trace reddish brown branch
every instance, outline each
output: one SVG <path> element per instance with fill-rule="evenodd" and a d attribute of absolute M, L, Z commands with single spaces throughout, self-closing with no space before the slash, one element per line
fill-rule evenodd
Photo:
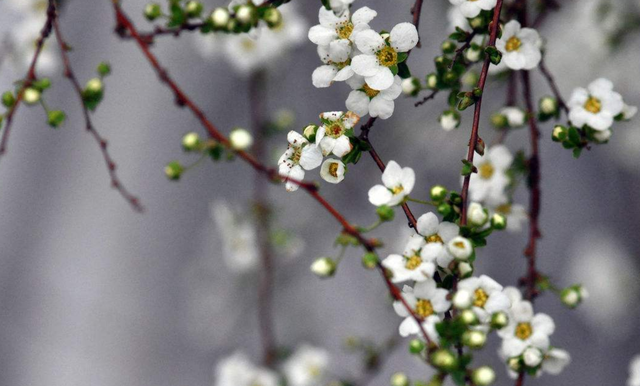
<path fill-rule="evenodd" d="M 53 19 L 53 26 L 59 47 L 64 68 L 64 75 L 71 83 L 80 101 L 83 111 L 86 129 L 92 136 L 98 144 L 106 165 L 111 181 L 111 185 L 119 192 L 121 196 L 127 200 L 134 210 L 142 213 L 143 209 L 138 198 L 130 193 L 124 186 L 118 177 L 116 170 L 117 167 L 108 150 L 108 143 L 99 133 L 93 124 L 89 110 L 84 101 L 82 88 L 72 68 L 68 54 L 69 46 L 63 38 L 57 18 Z"/>
<path fill-rule="evenodd" d="M 416 0 L 412 8 L 411 9 L 411 13 L 413 17 L 412 21 L 418 31 L 419 31 L 419 26 L 423 1 L 424 0 Z M 421 47 L 421 43 L 420 36 L 416 47 L 420 48 Z"/>
<path fill-rule="evenodd" d="M 438 94 L 439 90 L 434 90 L 429 94 L 419 101 L 414 103 L 414 107 L 417 107 L 424 104 L 428 101 L 434 98 Z"/>
<path fill-rule="evenodd" d="M 471 44 L 474 37 L 475 37 L 477 33 L 478 32 L 474 31 L 470 33 L 469 32 L 466 39 L 463 45 L 455 50 L 454 56 L 450 64 L 449 65 L 449 69 L 452 69 L 455 63 L 460 57 L 466 49 L 470 47 Z"/>
<path fill-rule="evenodd" d="M 569 112 L 569 109 L 561 94 L 553 76 L 546 66 L 543 58 L 539 64 L 539 68 L 541 72 L 547 81 L 558 103 L 558 105 L 568 116 Z"/>
<path fill-rule="evenodd" d="M 45 23 L 36 42 L 36 48 L 26 76 L 23 80 L 15 101 L 9 110 L 6 117 L 6 122 L 0 145 L 0 158 L 6 151 L 8 142 L 14 116 L 17 111 L 19 106 L 23 99 L 25 90 L 37 79 L 36 70 L 36 66 L 45 42 L 51 34 L 54 20 L 57 18 L 57 12 L 55 0 L 49 0 L 46 14 L 47 16 Z"/>
<path fill-rule="evenodd" d="M 468 162 L 473 163 L 475 150 L 479 137 L 479 128 L 481 112 L 482 95 L 486 82 L 490 61 L 489 55 L 487 55 L 484 61 L 477 88 L 482 92 L 475 105 L 473 122 L 467 157 Z M 493 19 L 490 25 L 490 37 L 488 47 L 495 47 L 499 25 L 500 14 L 503 2 L 502 0 L 498 0 L 494 10 Z M 463 226 L 467 224 L 468 191 L 471 175 L 467 175 L 464 179 L 461 193 L 462 203 L 462 207 L 460 225 Z"/>

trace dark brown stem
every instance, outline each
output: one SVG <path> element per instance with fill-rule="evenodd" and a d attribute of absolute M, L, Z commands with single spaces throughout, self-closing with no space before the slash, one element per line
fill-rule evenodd
<path fill-rule="evenodd" d="M 36 70 L 36 66 L 45 42 L 51 34 L 54 20 L 57 18 L 57 10 L 55 0 L 49 0 L 46 14 L 47 17 L 36 43 L 36 48 L 27 73 L 23 80 L 15 101 L 9 110 L 6 116 L 6 122 L 0 143 L 0 158 L 6 151 L 10 133 L 14 116 L 23 99 L 25 90 L 37 79 Z"/>
<path fill-rule="evenodd" d="M 273 254 L 270 237 L 271 231 L 271 208 L 269 203 L 267 178 L 254 178 L 254 201 L 256 214 L 257 236 L 262 266 L 260 283 L 258 287 L 258 317 L 263 354 L 263 364 L 269 368 L 273 365 L 276 355 L 276 346 L 274 333 L 272 308 L 273 298 L 273 290 L 275 263 L 273 259 Z M 262 162 L 265 157 L 266 150 L 265 125 L 265 115 L 264 102 L 266 98 L 266 74 L 262 71 L 256 71 L 249 80 L 249 105 L 251 112 L 252 127 L 254 134 L 255 144 L 253 148 L 254 154 L 257 160 Z"/>
<path fill-rule="evenodd" d="M 424 104 L 428 101 L 434 98 L 438 94 L 439 90 L 435 90 L 430 93 L 430 94 L 426 96 L 421 100 L 417 102 L 414 103 L 414 106 L 417 107 Z"/>
<path fill-rule="evenodd" d="M 117 167 L 108 150 L 108 143 L 99 133 L 94 126 L 88 109 L 84 101 L 82 88 L 72 68 L 68 53 L 70 49 L 63 36 L 57 18 L 53 18 L 53 26 L 59 47 L 64 69 L 64 76 L 69 80 L 73 87 L 75 92 L 79 99 L 82 106 L 86 129 L 92 136 L 98 144 L 107 168 L 110 178 L 112 187 L 116 189 L 120 194 L 132 207 L 136 211 L 141 212 L 144 210 L 138 198 L 130 193 L 124 186 L 118 177 L 116 170 Z"/>
<path fill-rule="evenodd" d="M 477 31 L 473 31 L 467 35 L 467 37 L 463 45 L 455 50 L 455 53 L 453 58 L 449 66 L 449 69 L 452 69 L 455 63 L 467 48 L 470 46 L 473 39 L 476 35 Z"/>
<path fill-rule="evenodd" d="M 540 71 L 547 81 L 556 99 L 557 99 L 558 105 L 565 113 L 568 117 L 569 109 L 560 92 L 553 76 L 546 66 L 543 58 L 539 64 Z"/>
<path fill-rule="evenodd" d="M 490 61 L 488 54 L 484 61 L 477 88 L 482 92 L 480 96 L 475 104 L 473 121 L 467 156 L 467 161 L 473 163 L 475 150 L 479 137 L 479 128 L 481 112 L 482 95 L 486 83 Z M 490 25 L 490 37 L 488 47 L 494 47 L 496 42 L 500 16 L 503 0 L 498 0 L 494 10 L 493 19 Z M 467 224 L 468 193 L 471 174 L 464 177 L 462 192 L 461 193 L 462 205 L 460 224 L 462 226 Z"/>
<path fill-rule="evenodd" d="M 418 31 L 419 31 L 419 26 L 423 1 L 424 0 L 416 0 L 412 8 L 411 9 L 411 13 L 413 17 L 412 21 Z M 421 47 L 421 43 L 420 36 L 416 47 L 420 48 Z"/>

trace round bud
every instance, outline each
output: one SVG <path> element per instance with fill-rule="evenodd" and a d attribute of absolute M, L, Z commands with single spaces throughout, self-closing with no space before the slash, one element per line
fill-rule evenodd
<path fill-rule="evenodd" d="M 382 206 L 376 208 L 376 213 L 377 213 L 380 220 L 381 221 L 385 222 L 389 221 L 393 221 L 395 213 L 393 208 L 386 205 L 382 205 Z"/>
<path fill-rule="evenodd" d="M 438 81 L 437 75 L 435 73 L 431 73 L 426 76 L 426 83 L 428 88 L 434 90 L 432 89 L 437 89 L 437 85 Z"/>
<path fill-rule="evenodd" d="M 462 336 L 462 343 L 472 349 L 480 349 L 485 345 L 487 338 L 486 334 L 484 332 L 477 330 L 469 330 L 464 332 Z"/>
<path fill-rule="evenodd" d="M 469 20 L 469 24 L 473 29 L 477 29 L 483 27 L 484 23 L 484 19 L 480 16 L 478 16 L 474 18 Z"/>
<path fill-rule="evenodd" d="M 441 46 L 442 50 L 445 54 L 449 54 L 454 52 L 455 51 L 457 46 L 455 42 L 447 40 L 448 41 L 444 41 Z"/>
<path fill-rule="evenodd" d="M 515 372 L 520 372 L 520 371 L 522 367 L 519 357 L 512 357 L 514 358 L 510 358 L 507 362 L 507 366 L 512 370 Z"/>
<path fill-rule="evenodd" d="M 23 95 L 23 100 L 24 100 L 26 104 L 31 105 L 38 103 L 40 100 L 41 95 L 40 91 L 37 90 L 29 87 L 24 90 Z"/>
<path fill-rule="evenodd" d="M 92 78 L 87 82 L 85 90 L 86 92 L 94 95 L 97 94 L 101 93 L 103 90 L 103 83 L 101 79 L 97 78 Z"/>
<path fill-rule="evenodd" d="M 405 373 L 399 372 L 392 375 L 391 380 L 390 382 L 391 386 L 409 386 L 409 380 Z"/>
<path fill-rule="evenodd" d="M 184 168 L 179 161 L 171 161 L 171 162 L 167 164 L 164 170 L 165 174 L 169 180 L 178 180 L 181 176 L 184 170 Z"/>
<path fill-rule="evenodd" d="M 457 359 L 455 355 L 450 351 L 446 349 L 439 349 L 432 354 L 431 355 L 431 363 L 436 367 L 443 370 L 451 370 L 455 368 L 457 364 Z"/>
<path fill-rule="evenodd" d="M 374 269 L 376 268 L 379 261 L 378 257 L 375 253 L 369 252 L 368 252 L 363 255 L 362 260 L 362 264 L 365 268 L 370 269 Z"/>
<path fill-rule="evenodd" d="M 182 146 L 184 150 L 188 152 L 198 150 L 199 147 L 201 143 L 200 137 L 199 137 L 198 133 L 194 132 L 190 132 L 186 134 L 185 134 L 182 139 Z"/>
<path fill-rule="evenodd" d="M 552 135 L 552 140 L 556 142 L 560 142 L 565 140 L 568 136 L 568 129 L 565 127 L 561 125 L 556 125 L 553 130 Z"/>
<path fill-rule="evenodd" d="M 452 209 L 451 205 L 450 205 L 446 203 L 441 203 L 443 204 L 438 205 L 437 209 L 438 213 L 442 215 L 442 216 L 446 216 L 450 214 L 453 209 Z"/>
<path fill-rule="evenodd" d="M 578 306 L 581 302 L 587 295 L 587 292 L 580 286 L 572 286 L 564 289 L 561 293 L 561 300 L 566 306 L 570 308 L 574 308 Z"/>
<path fill-rule="evenodd" d="M 460 125 L 460 115 L 455 111 L 451 110 L 447 110 L 441 114 L 439 118 L 439 122 L 443 130 L 450 131 L 456 128 Z"/>
<path fill-rule="evenodd" d="M 46 89 L 50 88 L 51 84 L 51 80 L 48 78 L 43 78 L 41 79 L 35 80 L 30 86 L 34 88 L 41 92 L 45 91 Z"/>
<path fill-rule="evenodd" d="M 474 251 L 473 247 L 471 243 L 468 239 L 461 236 L 456 236 L 447 243 L 447 249 L 451 255 L 455 258 L 459 260 L 467 261 L 472 255 Z"/>
<path fill-rule="evenodd" d="M 229 135 L 229 138 L 232 148 L 236 150 L 245 150 L 249 148 L 253 143 L 253 138 L 251 134 L 247 130 L 240 128 L 234 128 Z"/>
<path fill-rule="evenodd" d="M 418 339 L 412 339 L 409 344 L 409 349 L 410 353 L 415 354 L 420 354 L 425 348 L 425 344 L 422 340 Z"/>
<path fill-rule="evenodd" d="M 491 318 L 490 324 L 492 328 L 498 330 L 503 328 L 507 326 L 509 322 L 509 320 L 508 315 L 504 312 L 500 311 L 493 314 Z"/>
<path fill-rule="evenodd" d="M 315 136 L 318 129 L 318 126 L 314 124 L 310 124 L 304 128 L 303 131 L 303 135 L 307 140 L 311 142 L 315 142 Z"/>
<path fill-rule="evenodd" d="M 459 315 L 460 319 L 464 324 L 469 325 L 474 325 L 478 323 L 478 319 L 476 314 L 470 309 L 467 309 L 462 311 Z"/>
<path fill-rule="evenodd" d="M 212 25 L 215 30 L 219 30 L 226 29 L 230 19 L 230 13 L 226 8 L 220 7 L 215 9 L 211 12 L 210 19 Z"/>
<path fill-rule="evenodd" d="M 109 63 L 107 62 L 100 62 L 96 69 L 98 74 L 102 77 L 108 76 L 111 72 L 111 67 Z"/>
<path fill-rule="evenodd" d="M 280 11 L 276 8 L 270 7 L 272 8 L 267 8 L 264 13 L 263 18 L 267 24 L 269 28 L 276 28 L 282 25 L 282 15 Z"/>
<path fill-rule="evenodd" d="M 478 83 L 479 79 L 479 75 L 478 72 L 472 70 L 466 72 L 461 79 L 464 85 L 471 87 L 476 87 Z"/>
<path fill-rule="evenodd" d="M 414 77 L 412 77 L 403 80 L 401 85 L 403 94 L 411 96 L 415 96 L 420 90 L 420 83 L 418 79 Z"/>
<path fill-rule="evenodd" d="M 188 17 L 194 18 L 200 16 L 203 10 L 203 6 L 201 2 L 193 0 L 187 2 L 184 9 Z"/>
<path fill-rule="evenodd" d="M 65 113 L 63 111 L 57 110 L 50 110 L 52 111 L 48 111 L 47 115 L 48 119 L 48 123 L 51 127 L 56 128 L 60 127 L 64 122 L 66 117 Z"/>
<path fill-rule="evenodd" d="M 469 204 L 468 213 L 468 220 L 471 225 L 479 227 L 484 225 L 488 220 L 488 212 L 478 203 L 474 203 Z"/>
<path fill-rule="evenodd" d="M 235 16 L 239 23 L 243 25 L 253 25 L 256 20 L 256 11 L 254 6 L 246 5 L 241 5 L 237 10 Z"/>
<path fill-rule="evenodd" d="M 470 276 L 473 272 L 473 267 L 470 263 L 462 261 L 464 262 L 458 262 L 458 274 L 461 278 L 465 278 Z"/>
<path fill-rule="evenodd" d="M 162 10 L 160 5 L 156 3 L 149 3 L 145 6 L 144 11 L 144 16 L 148 19 L 146 20 L 152 21 L 156 19 L 162 15 Z"/>
<path fill-rule="evenodd" d="M 491 122 L 493 126 L 499 129 L 502 129 L 507 127 L 508 125 L 508 121 L 507 117 L 503 114 L 499 113 L 496 113 L 491 116 Z"/>
<path fill-rule="evenodd" d="M 478 368 L 473 371 L 472 376 L 473 383 L 477 386 L 488 386 L 494 383 L 496 376 L 494 371 L 491 367 L 483 366 Z"/>
<path fill-rule="evenodd" d="M 480 60 L 482 52 L 482 50 L 478 45 L 474 44 L 473 44 L 466 50 L 465 54 L 465 58 L 470 62 L 474 63 Z"/>
<path fill-rule="evenodd" d="M 459 289 L 453 297 L 452 302 L 455 308 L 460 309 L 466 309 L 472 306 L 473 300 L 473 294 L 469 291 L 463 289 Z"/>
<path fill-rule="evenodd" d="M 522 357 L 523 357 L 523 361 L 527 367 L 535 367 L 539 365 L 542 361 L 543 357 L 541 352 L 537 348 L 531 347 L 529 347 L 524 351 Z"/>
<path fill-rule="evenodd" d="M 506 228 L 507 224 L 507 221 L 505 216 L 501 214 L 495 213 L 491 218 L 491 225 L 494 229 L 498 230 L 502 230 Z"/>
<path fill-rule="evenodd" d="M 333 276 L 336 270 L 337 266 L 335 262 L 330 258 L 326 257 L 322 257 L 315 260 L 312 264 L 310 268 L 313 273 L 317 276 L 321 278 L 325 278 Z"/>
<path fill-rule="evenodd" d="M 444 73 L 443 77 L 443 81 L 448 84 L 452 84 L 458 81 L 459 77 L 457 73 L 452 70 L 448 70 Z"/>
<path fill-rule="evenodd" d="M 10 108 L 14 105 L 15 102 L 15 98 L 12 92 L 11 91 L 7 91 L 2 94 L 2 103 L 5 107 Z"/>
<path fill-rule="evenodd" d="M 603 131 L 595 131 L 593 134 L 594 139 L 600 143 L 603 143 L 609 140 L 612 134 L 612 130 L 605 130 Z"/>
<path fill-rule="evenodd" d="M 556 99 L 552 97 L 548 96 L 547 96 L 540 99 L 539 104 L 540 111 L 544 114 L 549 115 L 554 115 L 557 113 L 558 109 L 558 103 Z"/>
<path fill-rule="evenodd" d="M 432 200 L 436 201 L 440 201 L 444 200 L 447 196 L 448 195 L 448 191 L 444 186 L 440 185 L 436 185 L 430 188 L 430 196 Z"/>

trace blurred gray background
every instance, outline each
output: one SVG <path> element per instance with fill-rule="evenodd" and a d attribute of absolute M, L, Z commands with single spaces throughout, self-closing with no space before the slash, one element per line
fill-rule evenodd
<path fill-rule="evenodd" d="M 82 84 L 92 76 L 99 60 L 111 61 L 114 73 L 106 81 L 106 98 L 94 115 L 96 127 L 108 140 L 123 183 L 142 200 L 147 213 L 137 215 L 111 187 L 99 149 L 85 129 L 76 96 L 58 73 L 53 74 L 54 88 L 46 94 L 48 103 L 69 113 L 64 129 L 48 129 L 41 108 L 19 108 L 7 155 L 0 161 L 0 384 L 13 386 L 212 385 L 215 361 L 239 349 L 259 361 L 255 274 L 233 275 L 222 262 L 219 233 L 209 215 L 209 204 L 220 197 L 239 207 L 251 199 L 253 171 L 242 162 L 205 164 L 186 175 L 180 183 L 170 182 L 163 175 L 164 164 L 173 159 L 193 160 L 181 152 L 180 139 L 187 131 L 203 131 L 189 111 L 178 109 L 133 42 L 121 42 L 112 32 L 114 24 L 110 1 L 67 0 L 61 19 L 62 28 L 74 50 L 70 56 Z M 560 375 L 525 381 L 537 385 L 623 385 L 630 356 L 640 352 L 638 292 L 639 252 L 640 128 L 637 121 L 618 125 L 609 145 L 596 147 L 578 160 L 550 140 L 550 124 L 542 125 L 542 197 L 540 268 L 562 286 L 580 282 L 593 291 L 590 303 L 575 311 L 566 310 L 551 294 L 539 298 L 536 309 L 554 316 L 558 327 L 551 342 L 570 351 L 574 362 Z M 331 242 L 340 229 L 305 193 L 287 194 L 281 185 L 269 188 L 282 227 L 296 230 L 307 246 L 300 257 L 278 264 L 274 316 L 278 341 L 284 346 L 307 342 L 328 348 L 333 356 L 332 373 L 358 375 L 358 360 L 342 350 L 342 340 L 351 334 L 381 340 L 395 335 L 400 321 L 391 308 L 379 275 L 360 268 L 360 251 L 350 250 L 333 280 L 320 281 L 307 270 L 317 256 L 336 254 Z M 604 28 L 594 22 L 595 1 L 566 2 L 561 11 L 550 16 L 539 32 L 548 40 L 548 62 L 566 99 L 574 87 L 585 86 L 600 75 L 611 79 L 628 104 L 640 105 L 639 38 L 633 34 L 614 52 L 603 46 Z M 377 123 L 370 138 L 383 158 L 417 170 L 416 194 L 437 183 L 458 189 L 460 162 L 466 151 L 471 113 L 466 111 L 459 131 L 445 134 L 436 119 L 445 106 L 443 95 L 425 106 L 414 109 L 412 100 L 398 99 L 394 117 Z M 174 77 L 201 106 L 216 125 L 226 131 L 235 125 L 249 126 L 247 81 L 222 60 L 203 60 L 196 51 L 194 38 L 187 33 L 182 39 L 160 38 L 154 49 Z M 311 85 L 311 73 L 319 63 L 313 43 L 302 44 L 268 79 L 268 109 L 294 109 L 298 127 L 316 120 L 319 112 L 343 109 L 349 87 L 341 83 L 320 91 Z M 379 171 L 366 155 L 338 187 L 323 185 L 322 193 L 355 223 L 366 225 L 376 219 L 366 191 L 381 180 Z M 523 234 L 499 234 L 480 252 L 477 272 L 490 274 L 503 284 L 514 285 L 526 266 L 522 253 L 527 237 Z M 449 2 L 425 2 L 421 24 L 422 48 L 410 55 L 412 73 L 422 77 L 433 70 L 432 60 L 449 29 L 445 15 Z M 411 0 L 356 0 L 356 7 L 368 5 L 379 12 L 371 26 L 380 30 L 410 19 Z M 429 372 L 401 346 L 373 384 L 385 385 L 394 370 L 425 378 Z M 486 118 L 503 104 L 504 84 L 491 80 L 487 87 L 481 134 L 488 143 L 494 138 Z M 400 216 L 374 233 L 388 242 L 386 253 L 401 244 L 409 232 Z M 496 366 L 500 385 L 512 384 L 495 354 L 497 337 L 482 357 Z M 316 24 L 319 1 L 295 0 L 310 25 Z M 141 16 L 144 0 L 125 0 L 122 5 L 140 26 L 148 26 Z M 511 135 L 506 143 L 514 151 L 528 144 L 528 133 L 524 129 Z M 0 72 L 2 92 L 23 75 L 3 66 Z M 0 7 L 0 25 L 3 33 L 11 29 L 15 19 Z M 537 96 L 550 92 L 537 72 L 533 77 Z M 623 10 L 640 8 L 639 2 L 608 1 Z M 286 146 L 284 134 L 270 143 L 275 152 Z M 527 191 L 519 192 L 517 201 L 527 205 Z M 417 214 L 429 209 L 411 205 Z M 316 170 L 307 176 L 320 180 Z M 210 1 L 207 8 L 223 3 Z"/>

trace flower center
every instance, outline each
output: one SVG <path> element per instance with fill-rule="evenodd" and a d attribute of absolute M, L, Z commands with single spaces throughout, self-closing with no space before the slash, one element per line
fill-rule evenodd
<path fill-rule="evenodd" d="M 402 192 L 404 189 L 402 185 L 398 185 L 390 189 L 393 194 L 396 195 Z"/>
<path fill-rule="evenodd" d="M 318 378 L 321 374 L 321 369 L 317 366 L 313 365 L 309 365 L 307 369 L 307 370 L 309 374 L 312 378 Z"/>
<path fill-rule="evenodd" d="M 487 162 L 486 162 L 479 166 L 479 173 L 480 177 L 484 179 L 488 179 L 492 177 L 494 173 L 494 168 L 491 163 Z"/>
<path fill-rule="evenodd" d="M 294 153 L 292 154 L 290 158 L 293 163 L 297 165 L 299 162 L 301 158 L 302 148 L 300 147 L 295 147 L 294 149 Z"/>
<path fill-rule="evenodd" d="M 425 318 L 433 314 L 434 314 L 433 306 L 430 300 L 423 299 L 419 299 L 416 304 L 416 308 L 415 310 L 416 314 L 423 318 Z"/>
<path fill-rule="evenodd" d="M 329 167 L 329 174 L 334 177 L 337 178 L 338 176 L 338 167 L 339 167 L 338 163 L 331 163 Z"/>
<path fill-rule="evenodd" d="M 522 340 L 525 340 L 531 336 L 533 331 L 531 325 L 532 324 L 524 322 L 526 323 L 521 323 L 517 324 L 515 332 L 516 337 L 517 337 Z"/>
<path fill-rule="evenodd" d="M 243 39 L 241 43 L 242 48 L 247 51 L 251 51 L 255 49 L 256 47 L 256 45 L 254 41 L 248 38 L 244 39 Z"/>
<path fill-rule="evenodd" d="M 382 50 L 378 51 L 377 56 L 379 63 L 383 66 L 389 67 L 397 64 L 397 52 L 392 47 L 386 46 Z"/>
<path fill-rule="evenodd" d="M 419 267 L 422 263 L 422 260 L 420 256 L 416 254 L 414 254 L 414 255 L 408 258 L 405 265 L 405 268 L 410 270 L 414 270 Z"/>
<path fill-rule="evenodd" d="M 380 91 L 372 88 L 367 84 L 365 83 L 363 87 L 363 90 L 368 97 L 371 98 L 375 97 L 376 96 L 380 93 Z"/>
<path fill-rule="evenodd" d="M 343 69 L 345 67 L 351 64 L 351 60 L 350 58 L 343 62 L 334 62 L 330 63 L 332 64 L 339 70 Z"/>
<path fill-rule="evenodd" d="M 522 43 L 520 39 L 515 36 L 511 36 L 507 41 L 505 47 L 508 53 L 509 52 L 516 51 L 520 48 Z"/>
<path fill-rule="evenodd" d="M 434 234 L 434 235 L 429 236 L 426 238 L 426 242 L 429 243 L 437 243 L 444 244 L 444 243 L 442 239 L 438 234 Z"/>
<path fill-rule="evenodd" d="M 600 112 L 602 107 L 601 101 L 597 98 L 590 96 L 586 102 L 585 101 L 584 107 L 586 110 L 594 114 L 596 114 Z"/>
<path fill-rule="evenodd" d="M 350 22 L 346 22 L 346 23 L 336 28 L 336 34 L 337 32 L 339 38 L 342 39 L 348 39 L 351 35 L 353 31 L 354 27 L 354 25 Z"/>
<path fill-rule="evenodd" d="M 486 303 L 488 299 L 488 294 L 483 289 L 479 288 L 474 291 L 474 300 L 473 304 L 474 306 L 482 308 Z"/>
<path fill-rule="evenodd" d="M 496 208 L 496 212 L 508 215 L 509 214 L 511 213 L 512 209 L 512 205 L 510 204 L 504 204 L 497 207 Z"/>
<path fill-rule="evenodd" d="M 344 132 L 344 127 L 341 123 L 337 122 L 335 122 L 330 125 L 332 126 L 327 127 L 326 132 L 327 135 L 333 138 L 337 138 L 341 136 Z"/>

